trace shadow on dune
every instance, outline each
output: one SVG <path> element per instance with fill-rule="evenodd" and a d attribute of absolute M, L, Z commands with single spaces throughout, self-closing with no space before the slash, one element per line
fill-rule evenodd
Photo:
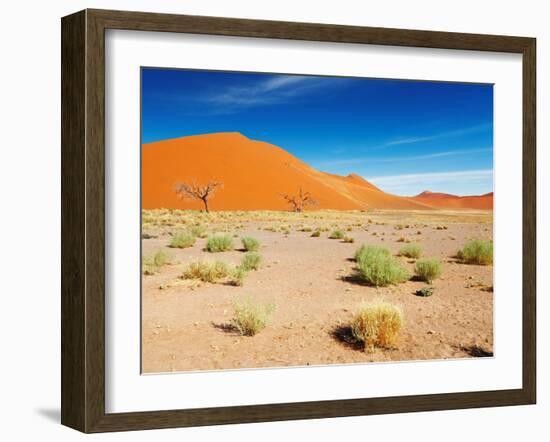
<path fill-rule="evenodd" d="M 472 357 L 493 357 L 494 355 L 492 351 L 488 351 L 481 347 L 482 346 L 475 345 L 471 345 L 473 346 L 461 346 L 460 349 Z"/>
<path fill-rule="evenodd" d="M 237 329 L 233 324 L 227 323 L 217 323 L 211 322 L 211 324 L 214 328 L 219 330 L 225 333 L 236 334 L 238 335 L 239 333 Z"/>
<path fill-rule="evenodd" d="M 343 282 L 347 282 L 352 284 L 371 287 L 372 285 L 368 283 L 360 277 L 358 273 L 353 273 L 350 275 L 345 275 L 338 278 Z"/>
<path fill-rule="evenodd" d="M 353 336 L 352 330 L 350 326 L 338 325 L 333 328 L 330 332 L 331 337 L 342 344 L 354 350 L 360 351 L 364 351 L 364 344 Z"/>

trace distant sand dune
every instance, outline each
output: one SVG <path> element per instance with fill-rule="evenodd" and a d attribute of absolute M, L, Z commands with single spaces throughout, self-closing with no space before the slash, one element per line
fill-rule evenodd
<path fill-rule="evenodd" d="M 448 194 L 425 191 L 414 197 L 415 200 L 438 208 L 472 209 L 493 210 L 493 192 L 478 196 L 459 196 Z"/>
<path fill-rule="evenodd" d="M 443 197 L 432 197 L 439 194 L 422 194 L 415 197 L 402 197 L 386 193 L 357 175 L 340 176 L 318 171 L 279 147 L 264 142 L 251 140 L 240 133 L 218 133 L 165 140 L 142 145 L 142 204 L 144 209 L 163 208 L 202 209 L 200 202 L 178 198 L 174 190 L 176 183 L 194 181 L 204 183 L 210 180 L 222 181 L 225 185 L 211 200 L 211 210 L 288 210 L 289 206 L 280 195 L 285 194 L 296 194 L 300 188 L 311 193 L 319 203 L 318 209 L 354 210 L 374 208 L 387 209 L 410 209 L 461 208 L 492 209 L 492 194 L 475 197 L 456 197 L 450 194 Z"/>

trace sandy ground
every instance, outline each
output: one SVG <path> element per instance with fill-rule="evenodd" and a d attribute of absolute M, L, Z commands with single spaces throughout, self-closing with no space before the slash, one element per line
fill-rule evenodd
<path fill-rule="evenodd" d="M 236 235 L 234 251 L 212 254 L 203 250 L 206 240 L 200 238 L 191 249 L 168 249 L 171 233 L 195 219 L 156 213 L 144 215 L 144 231 L 154 237 L 142 240 L 144 255 L 162 248 L 172 254 L 175 263 L 163 267 L 158 274 L 142 277 L 142 367 L 144 373 L 195 370 L 209 370 L 304 365 L 342 364 L 363 362 L 437 359 L 491 356 L 493 351 L 493 267 L 461 264 L 452 256 L 471 238 L 492 239 L 492 212 L 412 212 L 382 211 L 373 213 L 330 214 L 326 217 L 311 215 L 291 215 L 266 219 L 241 213 L 233 218 L 216 215 L 208 224 L 209 229 L 231 232 Z M 420 243 L 425 257 L 439 257 L 444 264 L 442 277 L 434 282 L 434 295 L 426 298 L 415 296 L 414 291 L 427 285 L 423 282 L 411 281 L 384 288 L 374 288 L 350 280 L 355 264 L 350 258 L 361 244 L 383 245 L 395 253 L 405 244 L 397 241 L 402 238 Z M 349 321 L 363 302 L 381 299 L 401 306 L 406 320 L 395 348 L 366 354 L 350 335 Z M 237 265 L 242 256 L 240 236 L 253 236 L 261 242 L 262 269 L 249 273 L 242 287 L 184 281 L 179 278 L 186 264 L 193 261 L 220 259 Z M 259 302 L 276 304 L 276 309 L 267 327 L 254 337 L 242 337 L 225 326 L 231 322 L 234 302 L 246 298 Z M 355 244 L 329 239 L 325 230 L 319 238 L 310 237 L 311 233 L 300 231 L 306 225 L 314 228 L 320 226 L 331 230 L 335 226 L 352 229 L 345 233 L 354 238 Z M 415 260 L 398 258 L 412 272 Z M 199 221 L 209 220 L 203 213 Z"/>

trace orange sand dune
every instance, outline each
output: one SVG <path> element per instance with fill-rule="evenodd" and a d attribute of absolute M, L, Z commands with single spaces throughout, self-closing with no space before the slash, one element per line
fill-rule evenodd
<path fill-rule="evenodd" d="M 493 193 L 491 192 L 483 195 L 475 196 L 458 196 L 450 194 L 425 191 L 420 194 L 412 198 L 419 202 L 439 208 L 470 209 L 474 209 L 493 210 Z"/>
<path fill-rule="evenodd" d="M 297 194 L 300 188 L 310 193 L 318 202 L 317 209 L 330 209 L 349 210 L 375 208 L 398 209 L 431 209 L 441 206 L 415 198 L 401 197 L 386 193 L 357 175 L 340 176 L 318 171 L 279 147 L 264 142 L 251 140 L 239 133 L 218 133 L 165 140 L 142 145 L 142 205 L 144 209 L 162 208 L 203 209 L 200 201 L 179 198 L 174 190 L 177 182 L 195 182 L 203 184 L 211 180 L 223 181 L 223 189 L 217 191 L 210 201 L 210 210 L 288 210 L 289 206 L 281 194 Z"/>

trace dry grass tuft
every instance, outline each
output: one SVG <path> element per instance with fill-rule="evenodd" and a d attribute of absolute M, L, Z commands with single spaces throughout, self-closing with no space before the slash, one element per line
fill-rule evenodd
<path fill-rule="evenodd" d="M 190 247 L 194 245 L 196 240 L 196 236 L 187 230 L 183 232 L 179 232 L 174 235 L 171 240 L 169 246 L 173 248 L 186 248 Z"/>
<path fill-rule="evenodd" d="M 161 249 L 159 249 L 156 253 L 149 255 L 143 256 L 142 268 L 144 275 L 153 275 L 157 273 L 163 266 L 170 263 L 172 258 L 168 253 Z"/>
<path fill-rule="evenodd" d="M 442 272 L 442 264 L 440 260 L 434 258 L 430 259 L 426 259 L 418 261 L 415 266 L 415 273 L 419 280 L 428 282 L 429 284 L 440 277 Z"/>
<path fill-rule="evenodd" d="M 358 277 L 369 284 L 378 287 L 385 286 L 402 282 L 408 280 L 410 276 L 406 269 L 395 259 L 391 255 L 390 250 L 380 247 L 364 245 L 355 253 L 355 258 L 357 265 Z"/>
<path fill-rule="evenodd" d="M 202 226 L 201 224 L 190 227 L 189 232 L 193 235 L 198 238 L 206 238 L 207 236 L 207 229 L 203 224 Z"/>
<path fill-rule="evenodd" d="M 233 247 L 233 238 L 229 235 L 216 235 L 208 238 L 206 246 L 206 251 L 213 253 L 222 252 L 231 250 Z"/>
<path fill-rule="evenodd" d="M 242 259 L 240 267 L 246 271 L 254 270 L 258 270 L 260 266 L 261 261 L 261 257 L 258 253 L 252 252 L 249 252 L 245 253 Z"/>
<path fill-rule="evenodd" d="M 398 335 L 403 323 L 403 314 L 400 308 L 392 304 L 380 301 L 365 305 L 356 313 L 352 321 L 351 326 L 353 336 L 358 340 L 364 343 L 364 348 L 366 352 L 374 352 L 376 348 L 391 348 L 395 345 Z"/>
<path fill-rule="evenodd" d="M 488 265 L 493 263 L 493 242 L 476 239 L 468 242 L 457 254 L 458 258 L 465 263 L 469 264 Z"/>
<path fill-rule="evenodd" d="M 410 258 L 417 259 L 421 256 L 422 252 L 420 245 L 412 243 L 407 245 L 403 247 L 399 250 L 399 256 L 404 256 Z"/>
<path fill-rule="evenodd" d="M 260 242 L 256 239 L 252 237 L 244 237 L 241 239 L 244 249 L 247 251 L 251 252 L 255 252 L 259 250 L 260 246 Z"/>
<path fill-rule="evenodd" d="M 233 303 L 234 315 L 232 320 L 232 324 L 239 333 L 244 336 L 253 336 L 266 327 L 267 324 L 271 316 L 275 310 L 275 305 L 273 304 L 260 305 L 255 303 L 252 300 L 248 299 L 241 302 L 237 302 Z"/>
<path fill-rule="evenodd" d="M 245 278 L 246 278 L 247 272 L 243 267 L 239 266 L 235 268 L 234 268 L 232 272 L 231 273 L 231 277 L 230 284 L 236 286 L 243 286 Z"/>
<path fill-rule="evenodd" d="M 328 237 L 330 238 L 328 239 L 342 239 L 346 236 L 344 232 L 341 230 L 335 230 L 333 231 L 332 231 Z"/>
<path fill-rule="evenodd" d="M 231 272 L 228 265 L 223 261 L 207 262 L 200 261 L 191 263 L 186 267 L 182 275 L 182 279 L 197 279 L 204 282 L 214 283 L 229 276 Z"/>

